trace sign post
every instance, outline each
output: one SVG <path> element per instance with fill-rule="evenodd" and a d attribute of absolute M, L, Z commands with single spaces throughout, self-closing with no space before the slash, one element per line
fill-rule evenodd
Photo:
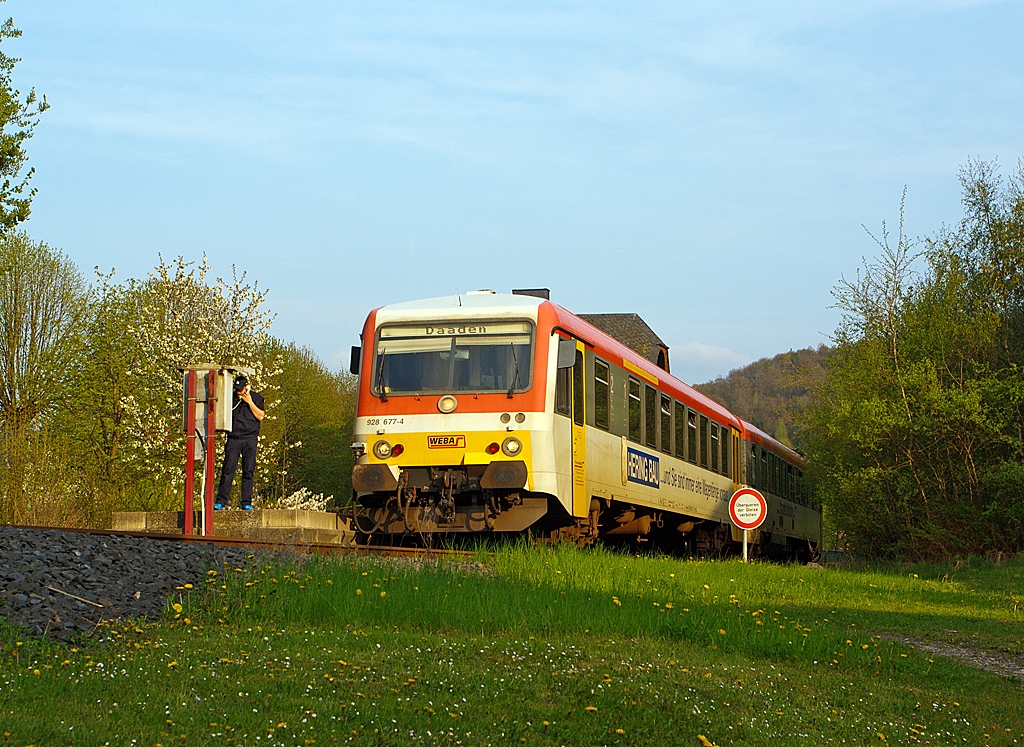
<path fill-rule="evenodd" d="M 766 500 L 760 492 L 753 488 L 745 487 L 736 491 L 730 499 L 729 508 L 730 517 L 735 526 L 743 530 L 743 561 L 748 562 L 748 532 L 759 527 L 765 521 L 768 512 Z"/>

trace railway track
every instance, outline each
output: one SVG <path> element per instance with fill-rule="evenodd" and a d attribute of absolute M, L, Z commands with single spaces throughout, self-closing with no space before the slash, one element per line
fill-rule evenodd
<path fill-rule="evenodd" d="M 271 551 L 286 551 L 314 555 L 446 558 L 461 558 L 475 556 L 475 552 L 442 548 L 419 548 L 391 546 L 345 545 L 332 543 L 289 541 L 274 539 L 230 537 L 226 536 L 204 536 L 149 532 L 143 532 L 23 525 L 0 525 L 10 529 L 32 531 L 53 531 L 72 534 L 82 534 L 96 536 L 127 537 L 162 541 L 226 547 L 249 548 Z"/>
<path fill-rule="evenodd" d="M 379 546 L 349 546 L 318 542 L 220 536 L 204 537 L 147 531 L 66 528 L 42 526 L 0 525 L 0 614 L 32 636 L 51 636 L 69 640 L 76 636 L 95 632 L 102 621 L 122 619 L 154 619 L 166 614 L 168 599 L 205 586 L 210 571 L 234 569 L 244 572 L 264 563 L 262 558 L 253 561 L 254 552 L 346 557 L 471 560 L 477 554 L 461 550 Z"/>

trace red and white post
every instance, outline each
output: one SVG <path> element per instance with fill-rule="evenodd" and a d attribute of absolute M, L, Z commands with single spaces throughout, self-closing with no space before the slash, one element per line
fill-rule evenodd
<path fill-rule="evenodd" d="M 730 517 L 735 526 L 743 530 L 743 561 L 748 563 L 748 532 L 759 527 L 767 517 L 768 510 L 767 503 L 763 495 L 754 488 L 744 487 L 736 491 L 730 499 L 729 508 Z"/>

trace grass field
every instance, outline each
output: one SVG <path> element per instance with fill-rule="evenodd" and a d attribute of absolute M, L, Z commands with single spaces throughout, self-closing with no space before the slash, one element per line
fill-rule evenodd
<path fill-rule="evenodd" d="M 9 627 L 0 628 L 0 745 L 89 745 L 532 744 L 539 745 L 1024 744 L 1024 684 L 894 640 L 895 636 L 936 642 L 1009 660 L 1024 654 L 1024 563 L 832 569 L 626 556 L 607 551 L 513 548 L 462 565 L 347 559 L 288 566 L 280 561 L 214 570 L 200 589 L 183 589 L 162 622 L 102 626 L 94 639 L 72 646 L 28 640 Z"/>

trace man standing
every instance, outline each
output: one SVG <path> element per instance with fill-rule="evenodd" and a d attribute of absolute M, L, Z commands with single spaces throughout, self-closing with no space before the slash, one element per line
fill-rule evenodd
<path fill-rule="evenodd" d="M 264 406 L 264 398 L 258 393 L 250 391 L 247 378 L 239 375 L 234 382 L 232 429 L 229 433 L 226 441 L 220 482 L 214 506 L 215 511 L 223 509 L 229 504 L 232 485 L 240 456 L 242 461 L 241 508 L 245 510 L 253 510 L 252 498 L 257 445 L 261 422 L 265 415 Z"/>

